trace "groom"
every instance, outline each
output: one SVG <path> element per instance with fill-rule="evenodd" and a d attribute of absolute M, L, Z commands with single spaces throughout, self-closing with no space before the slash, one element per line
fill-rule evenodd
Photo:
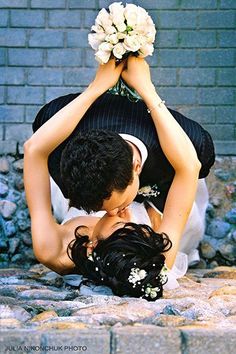
<path fill-rule="evenodd" d="M 48 164 L 50 174 L 63 193 L 64 197 L 69 199 L 70 205 L 88 211 L 106 210 L 110 215 L 115 215 L 127 207 L 133 200 L 142 201 L 147 198 L 158 210 L 163 211 L 168 192 L 174 176 L 174 170 L 162 151 L 155 126 L 144 102 L 140 100 L 135 103 L 130 101 L 125 97 L 105 92 L 92 104 L 69 137 L 50 154 Z M 199 124 L 185 117 L 176 111 L 169 109 L 173 116 L 190 138 L 194 146 L 201 164 L 199 178 L 206 177 L 214 161 L 214 149 L 211 137 Z M 39 112 L 33 124 L 34 132 L 57 112 L 76 98 L 80 94 L 70 94 L 58 98 L 45 105 Z"/>

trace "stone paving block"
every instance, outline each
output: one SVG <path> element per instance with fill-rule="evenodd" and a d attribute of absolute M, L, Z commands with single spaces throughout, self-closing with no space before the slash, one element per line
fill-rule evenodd
<path fill-rule="evenodd" d="M 221 30 L 218 34 L 219 42 L 219 46 L 222 47 L 235 47 L 236 43 L 236 31 L 228 30 L 224 30 L 226 31 Z"/>
<path fill-rule="evenodd" d="M 15 68 L 3 67 L 5 68 L 0 68 L 0 84 L 20 85 L 24 84 L 24 68 L 19 68 L 13 67 Z"/>
<path fill-rule="evenodd" d="M 234 125 L 232 124 L 224 124 L 214 125 L 206 124 L 204 126 L 211 135 L 214 141 L 215 140 L 223 140 L 225 141 L 230 140 L 228 141 L 236 139 L 235 138 L 234 129 Z"/>
<path fill-rule="evenodd" d="M 45 15 L 44 11 L 40 10 L 26 10 L 28 11 L 22 10 L 12 10 L 10 13 L 10 22 L 11 26 L 16 27 L 43 27 L 45 24 Z"/>
<path fill-rule="evenodd" d="M 65 10 L 52 10 L 54 11 L 49 10 L 49 17 L 48 24 L 49 22 L 49 27 L 75 27 L 77 28 L 81 26 L 81 11 L 75 10 L 71 11 Z"/>
<path fill-rule="evenodd" d="M 97 353 L 102 354 L 110 354 L 110 334 L 108 330 L 102 329 L 94 329 L 90 328 L 88 329 L 68 330 L 52 331 L 48 331 L 48 333 L 42 333 L 41 346 L 51 346 L 60 347 L 60 354 L 76 353 L 80 353 L 93 354 Z M 42 353 L 47 353 L 43 351 Z"/>
<path fill-rule="evenodd" d="M 29 36 L 29 47 L 39 47 L 48 48 L 63 47 L 63 32 L 60 30 L 56 30 L 48 29 L 50 30 L 44 29 L 37 29 L 35 30 L 31 30 Z"/>
<path fill-rule="evenodd" d="M 192 1 L 186 0 L 182 0 L 181 3 L 181 8 L 184 9 L 216 9 L 217 7 L 217 0 L 207 0 L 209 1 L 201 0 L 190 0 Z"/>
<path fill-rule="evenodd" d="M 138 0 L 134 1 L 135 4 L 141 6 L 147 10 L 150 9 L 178 9 L 179 5 L 178 0 L 160 0 L 156 1 L 150 0 Z"/>
<path fill-rule="evenodd" d="M 197 89 L 195 88 L 172 87 L 163 87 L 165 88 L 160 87 L 159 91 L 161 96 L 162 97 L 166 100 L 166 104 L 170 106 L 170 105 L 174 105 L 189 104 L 189 105 L 196 104 L 197 100 Z"/>
<path fill-rule="evenodd" d="M 216 49 L 202 50 L 199 54 L 199 66 L 201 67 L 205 66 L 206 67 L 225 67 L 234 66 L 235 58 L 234 60 L 235 52 L 233 48 L 231 49 Z"/>
<path fill-rule="evenodd" d="M 24 120 L 24 106 L 22 105 L 1 105 L 0 108 L 0 122 L 10 123 L 11 122 L 23 122 Z"/>
<path fill-rule="evenodd" d="M 177 83 L 177 76 L 176 69 L 174 68 L 151 68 L 152 78 L 154 84 L 158 86 L 175 86 Z"/>
<path fill-rule="evenodd" d="M 19 142 L 25 142 L 32 134 L 32 128 L 30 124 L 19 124 L 21 125 L 13 124 L 8 124 L 6 127 L 5 137 L 7 141 L 8 140 L 12 139 Z"/>
<path fill-rule="evenodd" d="M 8 103 L 29 104 L 42 104 L 43 102 L 43 88 L 41 87 L 31 87 L 13 86 L 9 86 L 8 89 L 7 101 Z"/>
<path fill-rule="evenodd" d="M 216 122 L 219 123 L 236 123 L 236 107 L 234 106 L 228 107 L 230 106 L 222 106 L 220 107 L 216 107 Z"/>
<path fill-rule="evenodd" d="M 0 22 L 0 26 L 2 27 L 6 27 L 7 26 L 8 20 L 9 11 L 5 10 L 1 10 Z"/>
<path fill-rule="evenodd" d="M 77 67 L 81 65 L 82 63 L 82 50 L 80 49 L 64 49 L 63 51 L 59 49 L 51 49 L 47 51 L 47 62 L 48 66 L 58 66 L 73 67 Z"/>
<path fill-rule="evenodd" d="M 26 30 L 22 29 L 6 28 L 2 29 L 0 29 L 0 46 L 13 47 L 24 47 L 26 43 Z"/>
<path fill-rule="evenodd" d="M 217 70 L 210 68 L 181 68 L 179 71 L 179 82 L 181 86 L 209 86 L 214 85 L 216 80 L 215 77 L 215 71 Z"/>
<path fill-rule="evenodd" d="M 42 106 L 41 105 L 39 106 L 35 105 L 31 106 L 27 105 L 29 106 L 26 106 L 25 117 L 25 121 L 28 123 L 32 123 L 34 120 L 36 116 L 36 115 L 39 111 Z"/>
<path fill-rule="evenodd" d="M 215 107 L 182 107 L 182 108 L 178 110 L 180 112 L 185 115 L 185 116 L 202 124 L 211 124 L 215 123 Z"/>
<path fill-rule="evenodd" d="M 235 0 L 221 0 L 220 3 L 220 8 L 225 9 L 234 9 L 236 8 L 236 4 Z"/>
<path fill-rule="evenodd" d="M 42 66 L 43 64 L 43 51 L 39 49 L 35 49 L 23 48 L 22 49 L 16 48 L 10 48 L 8 51 L 8 59 L 9 65 L 18 66 Z"/>
<path fill-rule="evenodd" d="M 4 48 L 0 48 L 0 65 L 5 65 L 6 57 L 6 50 Z"/>
<path fill-rule="evenodd" d="M 87 86 L 92 81 L 95 76 L 95 67 L 94 69 L 88 68 L 78 68 L 80 69 L 71 70 L 67 70 L 64 74 L 64 82 L 66 85 L 77 86 Z"/>
<path fill-rule="evenodd" d="M 75 0 L 69 0 L 69 8 L 76 8 L 83 9 L 96 8 L 97 4 L 96 6 L 96 0 L 88 0 L 90 1 L 84 0 L 79 0 L 81 1 Z"/>
<path fill-rule="evenodd" d="M 234 11 L 223 11 L 225 12 L 219 11 L 204 11 L 199 14 L 199 24 L 200 28 L 224 28 L 222 29 L 230 28 L 234 28 L 235 26 L 235 22 Z"/>
<path fill-rule="evenodd" d="M 236 341 L 236 329 L 226 330 L 223 329 L 219 330 L 207 328 L 202 329 L 196 328 L 191 329 L 185 329 L 181 330 L 183 344 L 182 344 L 184 348 L 183 353 L 194 354 L 231 354 L 235 353 Z"/>
<path fill-rule="evenodd" d="M 181 47 L 192 48 L 199 48 L 216 47 L 216 31 L 208 31 L 200 30 L 196 31 L 196 29 L 194 30 L 181 30 L 180 33 L 180 45 Z"/>
<path fill-rule="evenodd" d="M 81 88 L 79 87 L 46 87 L 46 92 L 45 96 L 46 98 L 46 102 L 48 102 L 60 96 L 65 95 L 71 93 L 81 92 Z"/>
<path fill-rule="evenodd" d="M 215 140 L 214 142 L 216 153 L 220 155 L 236 155 L 236 143 L 235 139 L 232 141 L 227 141 L 227 144 L 226 141 L 219 141 Z"/>
<path fill-rule="evenodd" d="M 160 353 L 177 354 L 181 354 L 181 344 L 180 333 L 178 329 L 172 328 L 166 328 L 158 327 L 150 325 L 142 325 L 140 326 L 125 326 L 120 328 L 116 328 L 112 330 L 112 347 L 111 354 L 131 354 L 135 353 L 142 354 L 155 354 Z"/>
<path fill-rule="evenodd" d="M 84 12 L 84 17 L 83 22 L 84 20 L 83 26 L 86 28 L 91 28 L 92 24 L 93 26 L 95 22 L 95 18 L 97 17 L 98 11 L 94 10 L 87 10 L 85 11 Z"/>
<path fill-rule="evenodd" d="M 26 8 L 27 6 L 27 0 L 10 0 L 12 1 L 6 0 L 0 0 L 0 8 Z"/>
<path fill-rule="evenodd" d="M 236 69 L 234 68 L 223 68 L 219 70 L 218 74 L 218 78 L 217 82 L 219 86 L 236 86 Z"/>
<path fill-rule="evenodd" d="M 162 29 L 163 28 L 168 28 L 166 29 L 174 28 L 178 29 L 187 28 L 196 28 L 197 20 L 197 15 L 195 12 L 191 11 L 162 11 L 159 18 L 159 23 L 158 27 Z"/>
<path fill-rule="evenodd" d="M 33 85 L 43 85 L 54 86 L 63 84 L 63 74 L 62 70 L 58 69 L 44 68 L 34 68 L 28 70 L 28 84 Z"/>
<path fill-rule="evenodd" d="M 2 86 L 0 86 L 0 103 L 4 103 L 5 95 L 5 88 Z"/>
<path fill-rule="evenodd" d="M 195 50 L 185 49 L 164 49 L 160 51 L 159 56 L 159 60 L 160 60 L 159 64 L 164 67 L 168 66 L 169 67 L 191 67 L 196 65 L 196 54 Z"/>
<path fill-rule="evenodd" d="M 32 354 L 40 351 L 36 349 L 40 346 L 40 340 L 41 334 L 38 332 L 31 329 L 32 330 L 7 330 L 1 329 L 0 344 L 0 352 L 2 353 L 6 353 L 13 352 L 19 354 L 23 354 L 27 353 Z"/>
<path fill-rule="evenodd" d="M 50 0 L 31 0 L 31 8 L 54 8 L 52 9 L 60 8 L 64 8 L 65 6 L 65 0 L 58 0 L 54 1 Z"/>
<path fill-rule="evenodd" d="M 219 105 L 221 104 L 230 105 L 235 103 L 234 92 L 231 88 L 216 88 L 212 87 L 214 88 L 200 88 L 199 91 L 199 103 L 203 105 Z"/>
<path fill-rule="evenodd" d="M 91 31 L 81 29 L 79 30 L 71 31 L 67 32 L 67 46 L 70 47 L 84 47 L 82 48 L 88 47 L 90 46 L 88 42 L 88 33 Z"/>
<path fill-rule="evenodd" d="M 178 31 L 174 30 L 163 30 L 159 32 L 157 32 L 156 36 L 155 45 L 159 48 L 170 47 L 168 48 L 174 47 L 178 47 Z"/>

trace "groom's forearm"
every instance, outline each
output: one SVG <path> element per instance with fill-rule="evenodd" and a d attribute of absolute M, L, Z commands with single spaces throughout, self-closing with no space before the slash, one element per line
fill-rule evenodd
<path fill-rule="evenodd" d="M 85 90 L 85 91 L 64 107 L 59 111 L 50 119 L 39 128 L 25 144 L 29 147 L 38 151 L 46 157 L 69 136 L 73 131 L 77 125 L 81 120 L 86 112 L 93 103 L 101 94 L 97 88 L 91 85 Z"/>

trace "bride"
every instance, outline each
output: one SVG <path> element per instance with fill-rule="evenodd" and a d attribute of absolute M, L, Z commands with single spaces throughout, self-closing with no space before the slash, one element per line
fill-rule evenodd
<path fill-rule="evenodd" d="M 204 194 L 204 182 L 198 181 L 198 177 L 201 165 L 197 158 L 196 152 L 189 138 L 172 116 L 158 96 L 150 80 L 150 70 L 145 60 L 132 57 L 128 59 L 127 69 L 124 70 L 124 62 L 116 66 L 114 59 L 98 68 L 95 79 L 83 93 L 72 102 L 58 112 L 35 133 L 24 145 L 24 180 L 27 200 L 31 217 L 32 235 L 34 253 L 39 261 L 60 274 L 67 274 L 76 272 L 92 279 L 96 283 L 110 286 L 114 293 L 118 295 L 128 295 L 138 297 L 144 297 L 148 300 L 154 300 L 161 296 L 164 285 L 174 272 L 170 271 L 167 276 L 167 269 L 173 269 L 178 251 L 181 244 L 181 250 L 192 256 L 191 252 L 195 249 L 203 232 L 203 213 L 207 203 L 201 198 Z M 147 83 L 150 90 L 149 99 L 155 107 L 151 107 L 151 114 L 157 128 L 159 138 L 162 149 L 175 171 L 175 175 L 168 194 L 164 210 L 162 215 L 151 205 L 134 204 L 122 210 L 114 216 L 104 215 L 68 215 L 61 225 L 57 223 L 51 211 L 50 182 L 48 168 L 48 156 L 68 135 L 70 124 L 64 125 L 69 120 L 78 122 L 96 98 L 116 83 L 121 74 L 130 86 L 135 88 L 135 82 Z M 189 222 L 187 226 L 186 235 L 181 239 L 189 214 L 196 223 Z M 193 205 L 197 188 L 201 192 Z M 194 231 L 188 235 L 188 231 L 193 227 Z M 196 226 L 200 228 L 200 232 L 195 232 Z"/>

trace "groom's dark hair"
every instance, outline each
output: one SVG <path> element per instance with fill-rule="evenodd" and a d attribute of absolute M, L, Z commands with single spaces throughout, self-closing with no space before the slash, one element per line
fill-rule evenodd
<path fill-rule="evenodd" d="M 101 210 L 104 200 L 109 199 L 113 191 L 124 191 L 133 180 L 133 167 L 132 163 L 133 159 L 132 149 L 126 141 L 120 137 L 118 133 L 101 130 L 91 130 L 93 131 L 82 132 L 73 138 L 67 145 L 63 151 L 61 159 L 61 172 L 62 182 L 66 187 L 69 200 L 69 205 L 84 210 L 88 212 Z"/>

